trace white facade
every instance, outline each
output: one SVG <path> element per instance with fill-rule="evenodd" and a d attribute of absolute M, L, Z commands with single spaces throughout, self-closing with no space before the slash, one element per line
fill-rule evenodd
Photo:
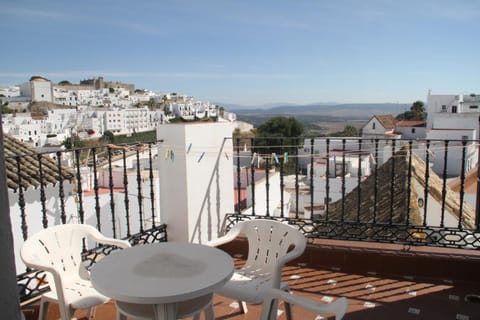
<path fill-rule="evenodd" d="M 24 83 L 20 85 L 20 95 L 26 97 L 30 97 L 32 102 L 53 102 L 53 97 L 52 84 L 49 80 L 42 78 L 38 77 L 34 77 L 28 82 Z"/>
<path fill-rule="evenodd" d="M 426 129 L 425 127 L 411 126 L 396 126 L 395 131 L 396 133 L 400 134 L 402 139 L 424 139 L 426 136 Z"/>
<path fill-rule="evenodd" d="M 2 95 L 7 98 L 15 97 L 19 97 L 20 95 L 20 88 L 17 86 L 0 86 L 0 95 Z"/>
<path fill-rule="evenodd" d="M 461 164 L 463 150 L 462 145 L 462 140 L 473 140 L 478 139 L 479 129 L 480 103 L 480 95 L 434 95 L 428 94 L 428 111 L 426 139 L 431 140 L 440 139 L 457 140 L 449 142 L 447 157 L 447 171 L 448 176 L 457 176 L 461 174 Z M 433 152 L 435 153 L 433 170 L 438 174 L 442 174 L 445 164 L 444 147 L 442 143 L 438 142 L 434 142 Z M 468 141 L 465 156 L 465 172 L 476 166 L 478 161 L 477 147 L 473 141 Z"/>
<path fill-rule="evenodd" d="M 362 128 L 362 137 L 365 138 L 399 138 L 399 136 L 394 133 L 395 128 L 394 126 L 386 128 L 382 122 L 376 117 L 378 116 L 373 116 Z"/>

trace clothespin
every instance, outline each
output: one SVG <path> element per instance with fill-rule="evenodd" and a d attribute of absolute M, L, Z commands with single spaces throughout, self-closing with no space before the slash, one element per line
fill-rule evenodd
<path fill-rule="evenodd" d="M 258 158 L 257 167 L 260 168 L 260 161 L 262 160 L 261 156 L 258 156 Z"/>
<path fill-rule="evenodd" d="M 187 155 L 190 151 L 192 146 L 192 143 L 190 143 L 187 149 Z"/>
<path fill-rule="evenodd" d="M 279 160 L 276 154 L 277 153 L 272 153 L 272 157 L 271 158 L 272 164 L 275 163 L 275 164 L 279 164 Z"/>
<path fill-rule="evenodd" d="M 170 151 L 168 148 L 165 153 L 165 160 L 167 160 L 170 156 Z"/>
<path fill-rule="evenodd" d="M 225 156 L 228 161 L 229 159 L 229 157 L 227 152 L 225 152 Z"/>
<path fill-rule="evenodd" d="M 285 152 L 284 155 L 284 163 L 288 163 L 288 152 Z"/>
<path fill-rule="evenodd" d="M 203 152 L 200 156 L 198 160 L 198 162 L 200 162 L 205 154 L 205 152 Z"/>
<path fill-rule="evenodd" d="M 170 152 L 170 158 L 173 163 L 174 160 L 174 156 L 175 158 L 174 153 L 172 149 Z"/>
<path fill-rule="evenodd" d="M 255 151 L 254 153 L 251 160 L 251 165 L 253 165 L 256 157 L 257 157 L 257 153 Z"/>

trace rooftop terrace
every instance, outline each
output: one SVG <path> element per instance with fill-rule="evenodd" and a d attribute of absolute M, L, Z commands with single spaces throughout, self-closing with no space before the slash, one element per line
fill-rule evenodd
<path fill-rule="evenodd" d="M 323 303 L 342 296 L 348 297 L 349 307 L 344 320 L 365 319 L 403 319 L 426 319 L 445 320 L 449 319 L 472 320 L 480 318 L 480 253 L 453 251 L 449 249 L 427 250 L 420 248 L 409 248 L 395 245 L 359 244 L 348 242 L 324 240 L 316 240 L 308 245 L 306 252 L 297 260 L 283 269 L 283 280 L 288 281 L 293 293 Z M 249 310 L 247 314 L 242 314 L 233 300 L 216 295 L 213 300 L 216 319 L 259 319 L 262 305 L 248 305 Z M 242 238 L 222 248 L 233 256 L 237 267 L 241 265 L 246 253 L 246 243 Z M 110 302 L 97 308 L 95 320 L 109 320 L 115 317 L 115 302 Z M 298 307 L 293 307 L 293 315 L 295 319 L 319 319 L 313 314 Z M 23 307 L 28 320 L 36 319 L 38 311 L 36 304 Z M 57 319 L 59 315 L 57 306 L 51 306 L 48 319 Z M 80 319 L 87 319 L 86 311 L 79 310 L 75 315 Z M 283 312 L 278 319 L 285 319 Z M 280 303 L 280 313 L 284 310 Z"/>

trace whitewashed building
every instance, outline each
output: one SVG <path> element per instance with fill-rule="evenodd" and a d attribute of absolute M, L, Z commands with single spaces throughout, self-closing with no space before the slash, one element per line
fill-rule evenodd
<path fill-rule="evenodd" d="M 445 154 L 447 154 L 447 163 L 446 167 L 448 176 L 459 176 L 461 173 L 463 152 L 465 152 L 465 161 L 464 165 L 466 173 L 477 164 L 478 160 L 477 147 L 473 140 L 478 139 L 479 129 L 480 103 L 480 95 L 473 94 L 465 95 L 461 94 L 457 95 L 433 95 L 429 93 L 428 98 L 428 113 L 426 133 L 426 139 L 432 140 L 434 170 L 438 173 L 442 172 L 445 165 Z M 446 148 L 443 142 L 436 142 L 433 140 L 445 140 L 443 139 L 452 140 Z M 464 150 L 462 141 L 466 141 L 465 151 Z"/>

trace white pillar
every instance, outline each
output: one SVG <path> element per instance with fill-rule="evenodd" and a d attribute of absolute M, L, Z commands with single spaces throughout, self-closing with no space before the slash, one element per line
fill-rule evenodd
<path fill-rule="evenodd" d="M 233 127 L 231 123 L 190 123 L 186 124 L 166 124 L 157 126 L 157 140 L 164 140 L 159 145 L 160 214 L 161 222 L 167 224 L 167 232 L 169 241 L 176 241 L 200 243 L 217 238 L 221 230 L 225 215 L 234 211 L 233 164 L 233 156 L 232 137 Z"/>

